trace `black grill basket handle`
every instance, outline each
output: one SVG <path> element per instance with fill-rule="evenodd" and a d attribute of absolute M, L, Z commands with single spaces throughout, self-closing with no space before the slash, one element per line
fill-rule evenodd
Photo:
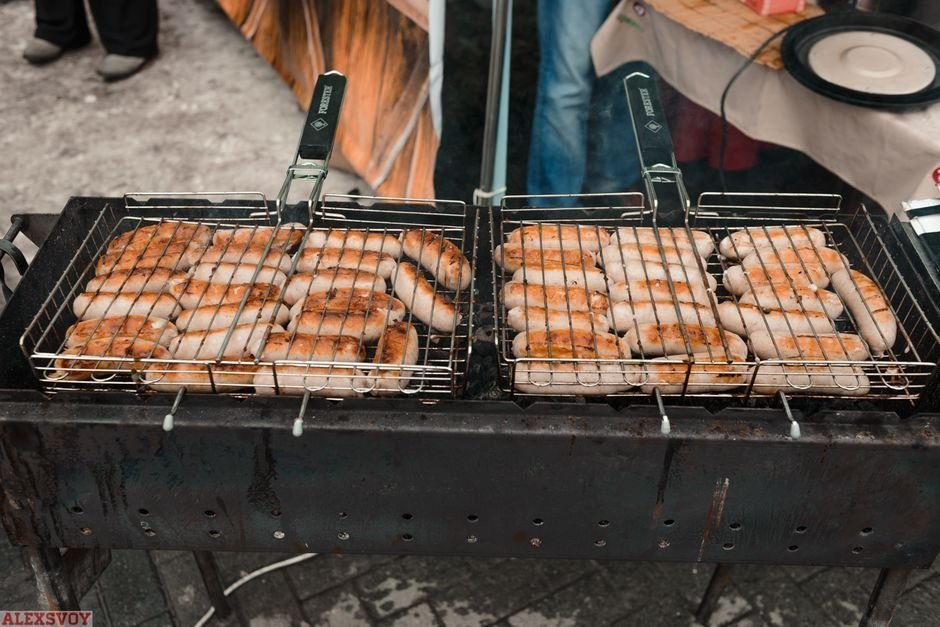
<path fill-rule="evenodd" d="M 28 270 L 28 263 L 25 257 L 22 253 L 12 242 L 21 231 L 25 223 L 24 217 L 20 215 L 14 215 L 11 220 L 11 226 L 0 240 L 0 262 L 5 255 L 11 258 L 17 272 L 22 276 Z M 7 284 L 2 263 L 0 263 L 0 291 L 1 292 L 5 302 L 9 302 L 12 295 L 12 290 Z"/>
<path fill-rule="evenodd" d="M 655 72 L 649 65 L 628 75 L 624 80 L 624 87 L 634 129 L 643 177 L 653 214 L 654 223 L 670 226 L 685 224 L 688 218 L 689 200 L 680 171 L 677 166 L 667 120 L 661 102 L 658 83 Z"/>
<path fill-rule="evenodd" d="M 343 74 L 334 71 L 319 75 L 308 111 L 298 150 L 299 155 L 302 159 L 328 162 L 332 151 L 343 102 L 347 79 Z"/>

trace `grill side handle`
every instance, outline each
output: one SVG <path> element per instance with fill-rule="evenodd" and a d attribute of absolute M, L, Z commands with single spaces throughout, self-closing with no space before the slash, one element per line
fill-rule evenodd
<path fill-rule="evenodd" d="M 687 224 L 690 205 L 689 197 L 683 181 L 681 172 L 677 166 L 667 120 L 662 107 L 657 79 L 653 68 L 647 65 L 640 71 L 633 72 L 624 79 L 625 93 L 635 134 L 645 188 L 650 202 L 654 224 L 673 226 Z"/>
<path fill-rule="evenodd" d="M 13 243 L 13 241 L 23 228 L 25 220 L 23 215 L 13 215 L 11 221 L 12 223 L 10 228 L 0 240 L 0 262 L 5 255 L 10 257 L 17 272 L 22 276 L 28 270 L 28 263 L 24 255 Z M 8 302 L 12 296 L 12 290 L 7 284 L 2 263 L 0 263 L 0 292 L 4 298 L 4 302 Z"/>

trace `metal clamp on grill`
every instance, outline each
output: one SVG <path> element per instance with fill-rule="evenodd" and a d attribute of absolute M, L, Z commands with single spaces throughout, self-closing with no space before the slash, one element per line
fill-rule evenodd
<path fill-rule="evenodd" d="M 648 197 L 637 194 L 505 198 L 497 221 L 492 225 L 497 341 L 505 390 L 521 396 L 624 396 L 731 397 L 768 402 L 782 394 L 806 397 L 865 397 L 916 402 L 936 377 L 940 351 L 936 322 L 940 317 L 936 296 L 919 298 L 891 251 L 902 248 L 889 229 L 862 206 L 853 211 L 842 209 L 839 196 L 823 194 L 704 193 L 692 207 L 678 170 L 654 80 L 646 73 L 634 73 L 625 80 Z"/>
<path fill-rule="evenodd" d="M 97 218 L 77 253 L 22 336 L 21 346 L 44 390 L 53 392 L 77 389 L 214 393 L 342 397 L 403 394 L 439 398 L 456 394 L 470 349 L 472 270 L 462 251 L 474 251 L 476 230 L 462 202 L 335 196 L 320 202 L 347 79 L 333 71 L 318 80 L 298 148 L 275 203 L 269 203 L 262 193 L 127 194 L 122 208 L 108 204 Z M 296 181 L 310 181 L 310 190 L 298 205 L 289 201 Z M 164 425 L 171 429 L 173 410 Z"/>

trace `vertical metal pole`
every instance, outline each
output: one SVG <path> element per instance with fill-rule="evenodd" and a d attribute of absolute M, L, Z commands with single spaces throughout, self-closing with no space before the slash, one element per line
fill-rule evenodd
<path fill-rule="evenodd" d="M 193 555 L 195 559 L 206 589 L 208 595 L 218 617 L 223 619 L 231 614 L 232 609 L 225 594 L 219 569 L 212 553 L 207 551 L 194 551 Z"/>
<path fill-rule="evenodd" d="M 906 588 L 907 582 L 911 574 L 911 569 L 905 568 L 887 568 L 881 570 L 879 576 L 871 593 L 865 613 L 860 623 L 860 627 L 888 627 L 891 622 L 899 600 Z"/>
<path fill-rule="evenodd" d="M 39 604 L 52 611 L 76 611 L 80 609 L 79 602 L 65 568 L 63 557 L 59 550 L 55 548 L 29 546 L 24 549 L 36 580 Z"/>
<path fill-rule="evenodd" d="M 713 572 L 696 612 L 696 620 L 703 625 L 708 625 L 711 616 L 717 607 L 718 600 L 730 581 L 733 568 L 733 564 L 718 564 Z"/>
<path fill-rule="evenodd" d="M 512 0 L 495 0 L 493 7 L 493 22 L 482 155 L 480 185 L 474 192 L 473 201 L 476 205 L 495 205 L 505 193 L 506 159 L 508 128 L 508 103 L 511 48 L 511 24 Z"/>

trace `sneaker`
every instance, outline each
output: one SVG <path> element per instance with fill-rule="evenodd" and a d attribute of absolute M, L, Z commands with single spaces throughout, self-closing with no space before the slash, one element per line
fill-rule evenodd
<path fill-rule="evenodd" d="M 107 54 L 102 60 L 97 68 L 97 72 L 106 81 L 116 81 L 125 79 L 137 73 L 146 63 L 148 59 L 144 57 L 136 57 L 113 54 Z"/>
<path fill-rule="evenodd" d="M 64 48 L 45 40 L 37 38 L 33 38 L 28 44 L 22 56 L 30 63 L 36 65 L 40 65 L 52 62 L 59 58 L 64 53 Z"/>

